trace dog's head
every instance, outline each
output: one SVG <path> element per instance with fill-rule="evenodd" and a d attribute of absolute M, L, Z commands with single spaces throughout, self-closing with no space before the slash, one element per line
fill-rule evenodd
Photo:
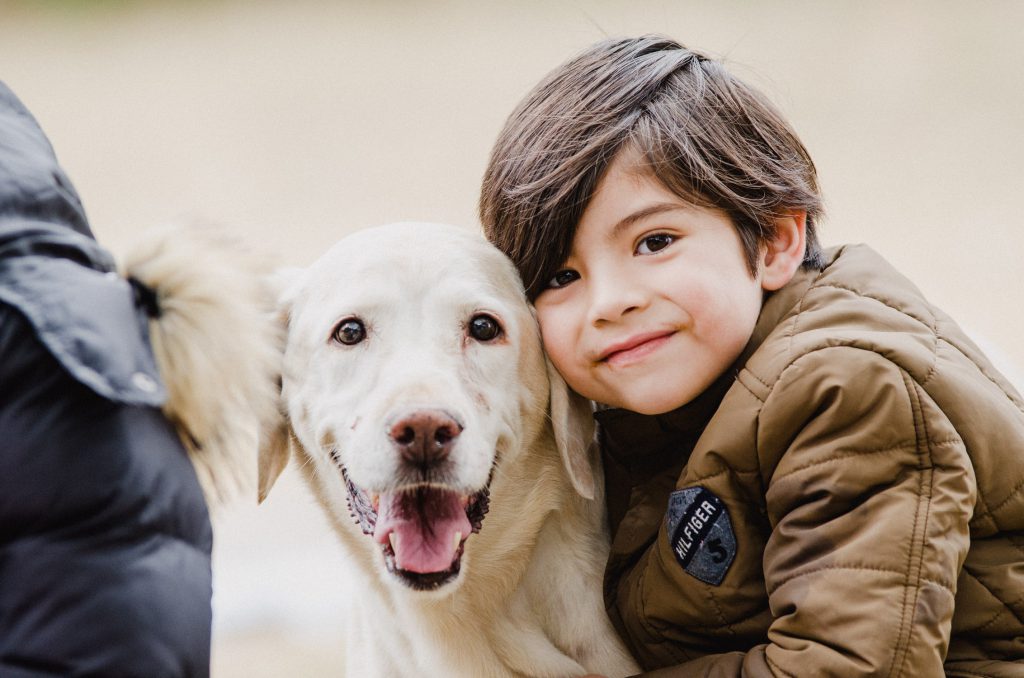
<path fill-rule="evenodd" d="M 447 588 L 458 580 L 465 542 L 484 526 L 490 487 L 496 469 L 511 463 L 538 436 L 550 413 L 558 448 L 571 482 L 582 496 L 593 497 L 594 479 L 587 450 L 592 431 L 588 404 L 569 392 L 542 354 L 536 322 L 516 272 L 507 258 L 476 234 L 449 226 L 409 223 L 364 230 L 347 237 L 307 269 L 294 272 L 282 287 L 281 310 L 288 327 L 281 382 L 286 426 L 260 450 L 260 495 L 264 497 L 287 461 L 289 440 L 295 440 L 312 463 L 331 512 L 350 512 L 365 536 L 359 538 L 390 578 L 420 591 Z"/>

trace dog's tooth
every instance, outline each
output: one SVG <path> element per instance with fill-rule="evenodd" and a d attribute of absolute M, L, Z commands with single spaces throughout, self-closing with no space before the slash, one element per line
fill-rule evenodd
<path fill-rule="evenodd" d="M 457 530 L 454 534 L 453 545 L 453 549 L 458 549 L 462 539 L 462 533 Z"/>
<path fill-rule="evenodd" d="M 399 537 L 397 533 L 393 532 L 389 533 L 390 543 L 393 551 L 397 556 L 398 549 L 398 545 Z"/>

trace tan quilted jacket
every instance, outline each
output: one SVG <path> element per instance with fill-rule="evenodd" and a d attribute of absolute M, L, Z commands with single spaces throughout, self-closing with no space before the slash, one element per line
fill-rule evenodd
<path fill-rule="evenodd" d="M 850 246 L 829 252 L 825 270 L 804 272 L 766 301 L 753 336 L 738 366 L 697 400 L 670 414 L 650 418 L 614 409 L 597 413 L 606 466 L 613 544 L 606 577 L 606 598 L 613 621 L 643 666 L 659 676 L 1024 676 L 1024 402 L 953 321 L 929 304 L 913 285 L 866 246 Z"/>

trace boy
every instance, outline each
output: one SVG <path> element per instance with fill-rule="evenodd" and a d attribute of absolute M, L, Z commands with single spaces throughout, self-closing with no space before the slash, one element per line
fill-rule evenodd
<path fill-rule="evenodd" d="M 596 402 L 613 545 L 605 573 L 609 615 L 641 664 L 656 676 L 1024 676 L 1024 402 L 955 325 L 874 252 L 862 246 L 822 250 L 814 231 L 822 208 L 813 163 L 795 133 L 768 102 L 714 61 L 661 37 L 604 41 L 552 72 L 513 112 L 495 146 L 483 183 L 480 206 L 485 232 L 517 264 L 537 312 L 548 356 L 573 389 Z"/>

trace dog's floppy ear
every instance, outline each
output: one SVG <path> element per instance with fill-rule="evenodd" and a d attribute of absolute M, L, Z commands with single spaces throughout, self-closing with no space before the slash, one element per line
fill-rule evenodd
<path fill-rule="evenodd" d="M 291 436 L 290 424 L 283 420 L 280 425 L 274 430 L 266 432 L 260 443 L 258 466 L 258 500 L 261 504 L 266 498 L 277 479 L 286 467 L 290 458 Z"/>
<path fill-rule="evenodd" d="M 225 230 L 197 224 L 185 227 L 166 227 L 148 231 L 123 258 L 123 273 L 153 298 L 148 305 L 150 342 L 169 396 L 162 410 L 179 431 L 212 511 L 240 492 L 250 494 L 255 477 L 253 453 L 258 430 L 277 419 L 279 356 L 277 327 L 273 317 L 274 297 L 263 276 L 270 264 Z"/>
<path fill-rule="evenodd" d="M 297 268 L 286 268 L 275 271 L 268 279 L 269 285 L 274 291 L 277 302 L 277 314 L 279 330 L 279 369 L 277 385 L 277 419 L 265 423 L 260 440 L 258 460 L 258 500 L 261 504 L 266 498 L 270 490 L 287 465 L 290 458 L 292 433 L 286 406 L 282 396 L 284 356 L 287 344 L 288 322 L 292 305 L 293 287 L 303 271 Z"/>
<path fill-rule="evenodd" d="M 590 402 L 570 389 L 549 360 L 545 357 L 550 388 L 550 412 L 556 445 L 560 454 L 565 468 L 576 491 L 586 499 L 593 499 L 595 495 L 595 476 L 590 453 L 594 432 L 594 424 Z"/>

